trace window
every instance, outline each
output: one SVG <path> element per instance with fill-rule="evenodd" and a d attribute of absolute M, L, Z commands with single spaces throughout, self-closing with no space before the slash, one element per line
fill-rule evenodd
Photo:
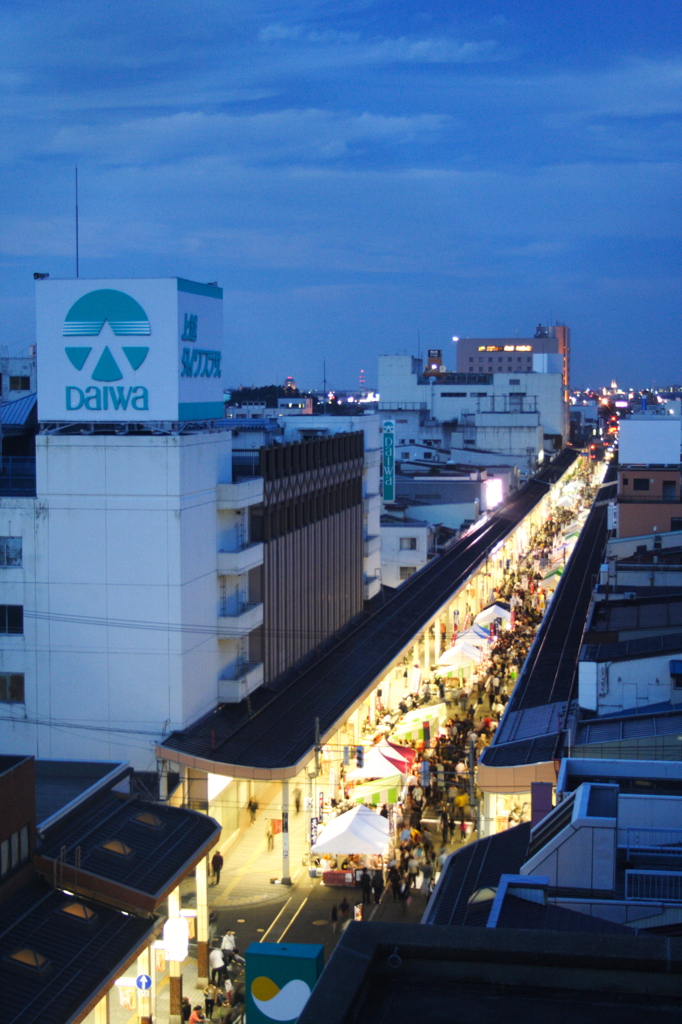
<path fill-rule="evenodd" d="M 416 568 L 412 566 L 399 566 L 399 577 L 402 581 L 406 579 L 416 572 Z"/>
<path fill-rule="evenodd" d="M 410 456 L 409 452 L 401 452 L 401 459 L 405 460 L 410 458 Z"/>
<path fill-rule="evenodd" d="M 414 537 L 400 537 L 400 550 L 416 550 L 417 546 L 417 539 Z"/>
<path fill-rule="evenodd" d="M 636 491 L 649 491 L 649 478 L 633 478 L 633 489 Z"/>
<path fill-rule="evenodd" d="M 510 379 L 509 381 L 509 385 L 520 385 L 520 379 Z"/>
<path fill-rule="evenodd" d="M 629 486 L 629 478 L 623 478 L 622 482 L 624 486 Z"/>
<path fill-rule="evenodd" d="M 22 537 L 0 537 L 0 567 L 15 566 L 22 566 Z"/>
<path fill-rule="evenodd" d="M 0 605 L 0 634 L 23 634 L 23 606 L 9 605 Z"/>
<path fill-rule="evenodd" d="M 677 496 L 676 491 L 676 482 L 674 481 L 663 481 L 662 488 L 662 496 L 664 501 L 676 501 Z"/>
<path fill-rule="evenodd" d="M 30 376 L 10 376 L 10 391 L 30 391 Z"/>
<path fill-rule="evenodd" d="M 466 397 L 466 392 L 441 392 L 441 398 L 450 397 Z"/>
<path fill-rule="evenodd" d="M 9 849 L 10 843 L 8 838 L 0 843 L 0 878 L 4 878 L 9 871 Z"/>
<path fill-rule="evenodd" d="M 24 673 L 0 673 L 0 702 L 23 703 L 25 699 L 24 694 Z"/>
<path fill-rule="evenodd" d="M 682 531 L 682 517 L 671 517 L 671 531 Z"/>

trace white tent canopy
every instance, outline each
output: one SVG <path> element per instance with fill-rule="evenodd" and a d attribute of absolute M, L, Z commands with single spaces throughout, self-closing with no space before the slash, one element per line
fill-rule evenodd
<path fill-rule="evenodd" d="M 440 657 L 438 661 L 438 666 L 457 667 L 463 665 L 472 663 L 477 664 L 481 662 L 483 658 L 483 654 L 480 648 L 471 644 L 458 640 L 455 646 L 445 651 Z"/>
<path fill-rule="evenodd" d="M 455 647 L 464 643 L 486 650 L 489 646 L 490 642 L 490 637 L 487 631 L 475 626 L 472 626 L 457 637 Z"/>
<path fill-rule="evenodd" d="M 389 821 L 361 804 L 351 810 L 331 820 L 320 833 L 317 841 L 312 848 L 312 852 L 316 854 L 348 855 L 359 854 L 374 854 L 385 855 L 388 849 L 389 837 Z"/>
<path fill-rule="evenodd" d="M 479 625 L 484 626 L 489 624 L 498 618 L 506 621 L 510 620 L 511 615 L 509 606 L 505 603 L 495 602 L 485 608 L 476 615 L 474 622 Z"/>

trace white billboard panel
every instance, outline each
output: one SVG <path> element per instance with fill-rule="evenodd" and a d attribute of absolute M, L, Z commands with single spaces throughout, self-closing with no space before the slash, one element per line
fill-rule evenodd
<path fill-rule="evenodd" d="M 37 282 L 38 415 L 41 421 L 170 421 L 223 417 L 222 357 L 223 353 L 222 289 L 177 278 L 159 279 L 44 280 Z"/>
<path fill-rule="evenodd" d="M 681 460 L 682 428 L 680 419 L 672 416 L 658 415 L 650 417 L 636 416 L 622 420 L 619 427 L 619 461 L 620 465 L 635 464 L 645 465 L 662 464 L 679 464 Z"/>

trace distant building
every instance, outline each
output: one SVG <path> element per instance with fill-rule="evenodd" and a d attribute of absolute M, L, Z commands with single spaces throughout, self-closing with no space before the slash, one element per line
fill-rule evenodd
<path fill-rule="evenodd" d="M 560 366 L 564 387 L 569 388 L 570 372 L 570 329 L 564 325 L 545 326 L 539 323 L 533 338 L 459 338 L 457 342 L 457 373 L 486 372 L 490 373 L 533 372 L 553 372 L 556 366 Z M 551 361 L 552 356 L 560 357 L 556 362 Z"/>
<path fill-rule="evenodd" d="M 568 439 L 568 394 L 563 384 L 560 365 L 555 372 L 534 372 L 530 369 L 511 373 L 485 372 L 449 373 L 433 357 L 424 368 L 422 361 L 413 357 L 396 355 L 379 357 L 380 414 L 395 421 L 396 453 L 403 445 L 428 444 L 449 452 L 452 461 L 479 465 L 504 463 L 514 465 L 526 474 L 532 471 L 547 453 L 561 449 Z"/>

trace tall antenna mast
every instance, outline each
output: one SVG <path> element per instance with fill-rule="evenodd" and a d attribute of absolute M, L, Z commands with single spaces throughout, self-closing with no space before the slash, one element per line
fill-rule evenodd
<path fill-rule="evenodd" d="M 79 221 L 78 198 L 78 168 L 76 164 L 75 171 L 75 229 L 76 251 L 76 277 L 79 278 Z"/>
<path fill-rule="evenodd" d="M 323 361 L 323 399 L 324 397 L 323 405 L 326 410 L 327 403 L 327 391 L 326 368 L 326 358 Z"/>

